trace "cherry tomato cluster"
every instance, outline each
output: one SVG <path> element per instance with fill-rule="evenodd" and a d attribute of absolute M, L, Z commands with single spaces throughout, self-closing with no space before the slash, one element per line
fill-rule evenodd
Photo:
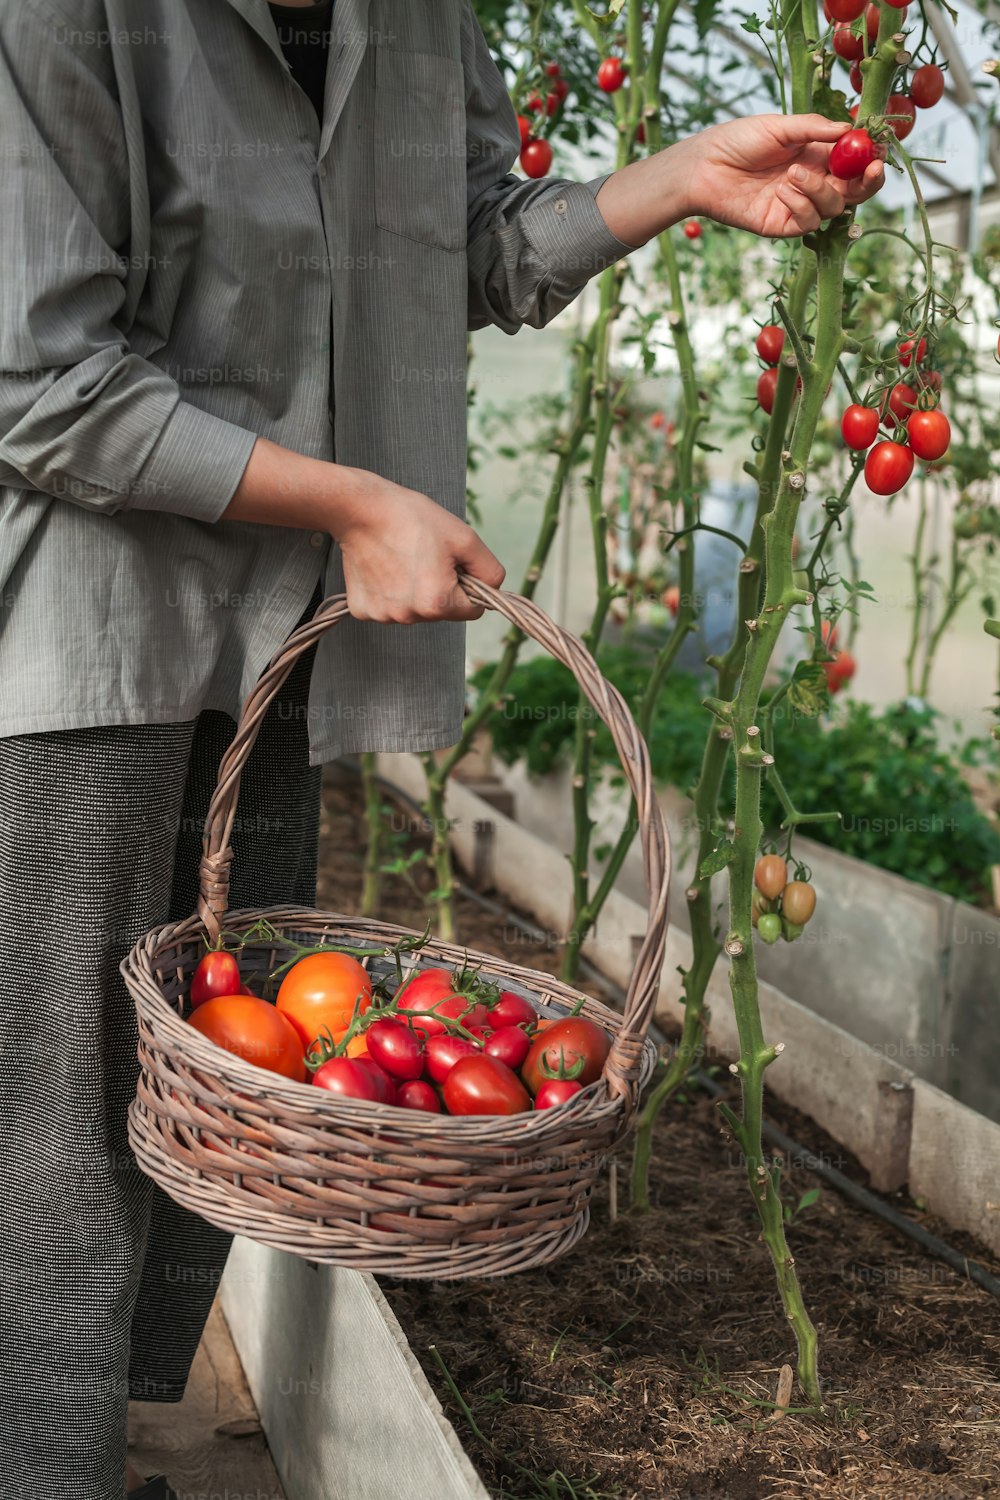
<path fill-rule="evenodd" d="M 922 337 L 917 341 L 909 337 L 898 345 L 898 360 L 903 369 L 913 369 L 910 379 L 897 381 L 886 393 L 880 408 L 854 402 L 846 408 L 841 418 L 841 435 L 846 446 L 856 452 L 866 452 L 865 480 L 872 493 L 888 496 L 897 493 L 911 477 L 916 459 L 931 463 L 940 460 L 948 450 L 952 431 L 947 416 L 935 404 L 941 388 L 940 372 L 919 369 L 927 350 L 927 339 Z M 880 426 L 885 423 L 894 434 L 893 438 L 876 442 Z M 898 441 L 899 428 L 905 428 L 906 442 Z"/>
<path fill-rule="evenodd" d="M 553 157 L 551 144 L 534 129 L 528 116 L 538 116 L 542 122 L 557 116 L 569 93 L 569 84 L 561 75 L 559 62 L 549 62 L 544 67 L 545 84 L 531 90 L 524 102 L 524 112 L 517 115 L 521 146 L 519 161 L 524 174 L 531 178 L 541 178 L 548 174 Z M 545 90 L 543 99 L 542 86 Z"/>
<path fill-rule="evenodd" d="M 758 333 L 755 345 L 757 354 L 765 366 L 758 379 L 756 391 L 758 404 L 769 416 L 773 409 L 778 373 L 777 368 L 784 345 L 785 332 L 779 325 L 769 324 L 763 326 Z"/>
<path fill-rule="evenodd" d="M 876 42 L 879 28 L 879 7 L 867 0 L 824 0 L 824 14 L 832 27 L 831 50 L 850 68 L 850 80 L 853 90 L 860 95 L 863 85 L 862 61 Z M 890 96 L 886 109 L 889 124 L 898 140 L 906 139 L 914 127 L 917 111 L 934 107 L 943 97 L 945 84 L 943 71 L 935 61 L 917 66 L 910 80 L 909 91 Z M 899 29 L 905 24 L 908 6 L 900 0 L 885 0 L 899 11 Z M 859 104 L 855 103 L 850 110 L 852 117 L 857 118 Z M 838 176 L 846 176 L 831 164 L 831 170 Z"/>
<path fill-rule="evenodd" d="M 798 938 L 813 915 L 816 905 L 816 893 L 803 866 L 798 866 L 794 878 L 789 882 L 787 861 L 776 853 L 759 856 L 755 867 L 751 919 L 761 939 L 770 945 L 782 938 L 790 942 Z"/>
<path fill-rule="evenodd" d="M 544 1018 L 527 999 L 471 972 L 437 967 L 414 970 L 391 993 L 375 996 L 370 975 L 356 957 L 326 948 L 297 960 L 284 976 L 273 1005 L 243 987 L 235 956 L 223 950 L 209 952 L 195 969 L 189 996 L 189 1024 L 218 1045 L 264 1068 L 344 1097 L 424 1112 L 460 1115 L 505 1115 L 547 1109 L 568 1101 L 599 1078 L 612 1041 L 603 1029 L 584 1015 Z"/>

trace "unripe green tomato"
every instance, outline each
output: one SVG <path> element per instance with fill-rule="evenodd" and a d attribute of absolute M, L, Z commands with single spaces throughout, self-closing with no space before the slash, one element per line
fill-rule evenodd
<path fill-rule="evenodd" d="M 782 919 L 775 913 L 764 913 L 759 918 L 757 928 L 759 936 L 770 945 L 776 942 L 782 937 Z"/>
<path fill-rule="evenodd" d="M 782 934 L 785 941 L 791 942 L 798 938 L 804 930 L 803 924 L 795 924 L 790 922 L 785 918 L 781 918 Z"/>
<path fill-rule="evenodd" d="M 793 570 L 793 583 L 796 588 L 805 591 L 810 591 L 810 584 L 808 572 L 804 570 Z"/>

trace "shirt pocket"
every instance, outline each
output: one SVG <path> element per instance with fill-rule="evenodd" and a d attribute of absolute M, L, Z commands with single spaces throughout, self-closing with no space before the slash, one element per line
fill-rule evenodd
<path fill-rule="evenodd" d="M 374 180 L 375 220 L 379 227 L 412 240 L 449 251 L 464 249 L 467 240 L 464 75 L 461 63 L 441 56 L 377 47 L 375 65 L 376 110 L 374 136 L 375 163 Z"/>

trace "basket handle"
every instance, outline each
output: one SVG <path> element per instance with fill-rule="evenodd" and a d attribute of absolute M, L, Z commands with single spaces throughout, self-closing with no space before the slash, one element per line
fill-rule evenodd
<path fill-rule="evenodd" d="M 648 896 L 647 930 L 637 952 L 625 1003 L 623 1024 L 606 1061 L 604 1074 L 614 1095 L 627 1095 L 638 1074 L 645 1037 L 654 1011 L 665 950 L 670 866 L 670 847 L 663 817 L 655 796 L 648 750 L 628 707 L 618 690 L 605 679 L 583 641 L 556 625 L 533 601 L 512 593 L 499 591 L 468 575 L 459 574 L 461 585 L 473 602 L 498 612 L 572 671 L 591 705 L 609 728 L 637 809 Z M 349 612 L 344 594 L 324 599 L 310 621 L 296 629 L 270 662 L 244 704 L 235 735 L 220 764 L 217 782 L 207 813 L 200 870 L 199 917 L 211 938 L 217 940 L 227 908 L 232 850 L 230 841 L 237 807 L 241 775 L 266 712 L 299 657 Z"/>

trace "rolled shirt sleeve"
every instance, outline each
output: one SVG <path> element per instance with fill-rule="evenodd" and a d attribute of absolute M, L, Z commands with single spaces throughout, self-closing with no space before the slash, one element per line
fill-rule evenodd
<path fill-rule="evenodd" d="M 25 0 L 0 10 L 0 118 L 4 120 L 3 170 L 0 176 L 0 259 L 6 270 L 0 281 L 0 484 L 47 493 L 93 511 L 162 510 L 208 522 L 218 521 L 239 485 L 257 435 L 189 403 L 169 374 L 130 350 L 125 332 L 134 316 L 148 252 L 148 223 L 132 211 L 130 159 L 108 51 L 97 29 L 71 28 L 47 0 Z"/>
<path fill-rule="evenodd" d="M 469 327 L 474 329 L 493 323 L 511 334 L 524 324 L 540 328 L 572 301 L 591 278 L 634 249 L 611 233 L 595 200 L 609 173 L 584 183 L 558 179 L 524 180 L 510 173 L 519 153 L 520 137 L 511 100 L 469 4 L 465 6 L 463 34 L 463 63 L 466 81 L 469 297 Z"/>

